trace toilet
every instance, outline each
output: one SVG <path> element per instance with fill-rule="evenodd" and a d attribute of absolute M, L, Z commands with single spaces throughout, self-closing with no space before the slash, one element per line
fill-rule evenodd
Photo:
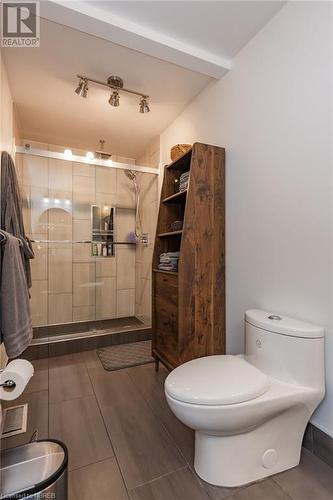
<path fill-rule="evenodd" d="M 324 361 L 324 330 L 318 326 L 259 310 L 248 310 L 245 315 L 245 355 L 215 355 L 196 359 L 179 366 L 168 375 L 165 382 L 165 392 L 168 403 L 175 416 L 186 425 L 195 430 L 195 451 L 194 466 L 197 473 L 203 480 L 214 485 L 228 487 L 241 486 L 299 465 L 303 435 L 308 421 L 325 394 Z"/>

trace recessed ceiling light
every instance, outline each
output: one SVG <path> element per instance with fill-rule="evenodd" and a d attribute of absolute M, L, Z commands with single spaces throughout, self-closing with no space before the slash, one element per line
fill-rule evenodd
<path fill-rule="evenodd" d="M 68 158 L 70 158 L 72 155 L 72 150 L 70 149 L 65 149 L 64 151 L 64 155 Z"/>
<path fill-rule="evenodd" d="M 91 160 L 90 161 L 94 160 L 94 153 L 92 152 L 87 152 L 86 155 L 87 160 Z"/>
<path fill-rule="evenodd" d="M 58 199 L 54 199 L 54 203 L 57 204 L 61 203 L 60 202 L 60 200 Z"/>

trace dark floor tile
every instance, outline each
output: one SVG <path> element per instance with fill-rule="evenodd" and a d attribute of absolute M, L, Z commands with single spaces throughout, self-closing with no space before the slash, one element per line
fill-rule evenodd
<path fill-rule="evenodd" d="M 37 430 L 39 439 L 44 439 L 49 437 L 48 426 L 48 391 L 38 391 L 40 392 L 26 393 L 14 401 L 2 401 L 3 408 L 14 406 L 21 404 L 28 403 L 27 431 L 25 433 L 10 437 L 1 440 L 1 446 L 3 449 L 18 446 L 29 442 L 34 431 Z"/>
<path fill-rule="evenodd" d="M 189 468 L 187 467 L 138 487 L 130 491 L 130 499 L 133 500 L 209 500 L 208 496 Z"/>
<path fill-rule="evenodd" d="M 208 483 L 204 481 L 200 478 L 197 476 L 198 479 L 208 494 L 209 498 L 212 500 L 222 500 L 230 497 L 234 498 L 233 496 L 237 494 L 238 492 L 242 490 L 242 488 L 240 487 L 231 488 L 215 486 Z"/>
<path fill-rule="evenodd" d="M 181 467 L 186 464 L 160 421 L 156 419 L 152 411 L 125 370 L 121 370 L 114 372 L 108 372 L 101 368 L 94 368 L 89 371 L 100 408 L 110 436 L 127 487 L 132 488 L 172 471 Z"/>
<path fill-rule="evenodd" d="M 49 399 L 50 403 L 56 403 L 56 402 L 78 398 L 93 394 L 93 392 L 88 373 L 85 365 L 78 354 L 71 354 L 49 359 Z"/>
<path fill-rule="evenodd" d="M 33 360 L 31 361 L 34 367 L 34 375 L 30 380 L 25 390 L 25 394 L 39 391 L 48 390 L 48 358 L 43 358 L 45 359 Z"/>
<path fill-rule="evenodd" d="M 169 372 L 162 366 L 157 374 L 155 371 L 155 366 L 151 364 L 131 368 L 127 370 L 131 378 L 151 408 L 157 418 L 161 420 L 179 448 L 189 464 L 193 465 L 194 449 L 194 431 L 183 424 L 177 419 L 170 409 L 165 397 L 164 390 L 164 381 Z"/>
<path fill-rule="evenodd" d="M 101 362 L 97 354 L 96 350 L 91 350 L 80 353 L 79 356 L 80 360 L 84 363 L 87 368 L 93 368 L 97 367 L 101 368 L 102 366 Z"/>
<path fill-rule="evenodd" d="M 313 452 L 313 430 L 312 425 L 310 422 L 307 426 L 304 434 L 302 446 L 309 450 L 309 451 Z"/>
<path fill-rule="evenodd" d="M 308 451 L 303 449 L 301 462 L 299 466 L 274 476 L 274 481 L 287 493 L 291 496 L 293 500 L 332 500 L 333 496 L 333 474 L 331 468 Z"/>
<path fill-rule="evenodd" d="M 81 468 L 70 472 L 69 477 L 69 500 L 128 500 L 127 492 L 122 479 L 120 471 L 115 458 L 110 459 Z"/>
<path fill-rule="evenodd" d="M 50 427 L 50 436 L 65 442 L 69 450 L 69 468 L 73 469 L 85 466 L 92 463 L 106 459 L 114 455 L 96 400 L 94 396 L 86 396 L 88 397 L 74 399 L 51 404 L 49 409 Z"/>
<path fill-rule="evenodd" d="M 231 500 L 291 500 L 289 495 L 284 492 L 275 482 L 270 479 L 267 479 L 260 482 L 255 483 L 247 487 L 242 489 L 238 493 L 228 498 Z M 316 500 L 314 497 L 312 500 Z"/>
<path fill-rule="evenodd" d="M 327 464 L 333 469 L 333 438 L 332 438 L 323 432 L 319 429 L 313 425 L 312 429 L 313 435 L 313 451 L 315 455 Z"/>

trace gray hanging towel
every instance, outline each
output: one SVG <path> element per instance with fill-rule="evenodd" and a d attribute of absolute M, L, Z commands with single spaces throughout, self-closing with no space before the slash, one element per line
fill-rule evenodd
<path fill-rule="evenodd" d="M 20 241 L 8 233 L 1 231 L 5 238 L 1 243 L 2 251 L 2 262 L 0 292 L 1 322 L 1 335 L 5 348 L 7 354 L 9 358 L 14 358 L 21 355 L 24 350 L 28 347 L 31 341 L 33 334 L 31 319 L 30 304 L 29 295 L 21 251 Z"/>
<path fill-rule="evenodd" d="M 22 241 L 21 252 L 28 287 L 31 288 L 31 278 L 30 259 L 34 258 L 33 250 L 29 239 L 26 237 L 24 227 L 23 221 L 22 202 L 14 163 L 10 155 L 6 152 L 2 152 L 1 159 L 1 229 L 13 235 Z"/>

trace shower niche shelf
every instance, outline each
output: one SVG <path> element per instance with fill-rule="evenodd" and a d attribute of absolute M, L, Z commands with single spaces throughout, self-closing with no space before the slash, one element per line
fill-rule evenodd
<path fill-rule="evenodd" d="M 115 256 L 115 233 L 114 229 L 115 211 L 115 207 L 104 207 L 104 209 L 99 205 L 91 205 L 91 221 L 92 231 L 91 256 L 106 258 Z"/>
<path fill-rule="evenodd" d="M 160 360 L 169 370 L 191 359 L 225 352 L 225 258 L 224 254 L 225 206 L 225 149 L 196 142 L 190 150 L 165 168 L 154 249 L 152 278 L 153 332 L 152 352 L 155 359 L 157 370 Z M 158 269 L 160 255 L 165 252 L 179 252 L 178 272 L 166 271 Z M 186 191 L 174 193 L 175 182 L 183 172 L 189 172 L 189 183 Z M 182 225 L 182 230 L 171 231 L 171 227 L 177 222 Z"/>

